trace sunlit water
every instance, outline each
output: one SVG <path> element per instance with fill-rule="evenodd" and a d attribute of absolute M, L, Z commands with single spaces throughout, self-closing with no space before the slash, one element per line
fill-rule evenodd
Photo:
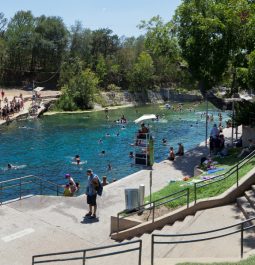
<path fill-rule="evenodd" d="M 156 105 L 143 107 L 119 109 L 109 111 L 109 121 L 106 120 L 104 111 L 98 112 L 79 114 L 61 114 L 49 116 L 44 116 L 39 119 L 33 120 L 26 120 L 13 123 L 11 125 L 0 128 L 1 145 L 0 154 L 0 181 L 28 175 L 36 175 L 60 184 L 65 184 L 66 181 L 64 177 L 66 173 L 70 173 L 76 181 L 80 181 L 83 190 L 86 179 L 85 174 L 87 168 L 91 168 L 101 177 L 105 174 L 109 181 L 122 178 L 141 169 L 141 168 L 132 166 L 133 160 L 129 158 L 129 152 L 134 150 L 130 143 L 134 143 L 135 133 L 140 127 L 132 121 L 144 114 L 158 114 L 165 116 L 158 122 L 150 122 L 150 129 L 155 139 L 155 161 L 158 162 L 166 158 L 168 154 L 169 147 L 173 146 L 176 151 L 178 142 L 183 142 L 186 151 L 194 147 L 205 139 L 205 118 L 201 119 L 201 112 L 205 112 L 205 104 L 197 105 L 194 112 L 188 109 L 194 104 L 184 104 L 184 111 L 180 113 L 165 109 L 161 106 Z M 123 113 L 128 120 L 128 124 L 123 127 L 113 122 L 122 116 Z M 214 122 L 218 123 L 218 111 L 211 106 L 208 113 L 213 113 L 215 118 Z M 81 158 L 81 165 L 76 165 L 73 160 L 75 154 L 79 154 Z M 7 168 L 8 162 L 14 165 L 18 168 L 9 170 Z M 167 145 L 162 145 L 162 138 L 169 140 Z M 227 114 L 223 112 L 223 121 L 227 119 Z M 112 170 L 108 172 L 108 164 L 112 164 Z M 105 155 L 100 154 L 105 149 Z M 209 131 L 212 126 L 209 122 Z M 102 143 L 99 143 L 99 139 L 102 139 Z M 105 135 L 110 133 L 110 137 Z"/>

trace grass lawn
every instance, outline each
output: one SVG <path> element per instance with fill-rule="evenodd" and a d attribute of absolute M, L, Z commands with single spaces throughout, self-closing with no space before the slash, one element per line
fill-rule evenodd
<path fill-rule="evenodd" d="M 225 179 L 218 182 L 212 183 L 213 180 L 208 180 L 202 184 L 211 183 L 209 186 L 202 187 L 197 190 L 197 199 L 201 199 L 206 198 L 213 197 L 222 193 L 232 186 L 236 183 L 236 172 Z M 194 181 L 199 181 L 203 176 L 209 174 L 203 174 L 199 176 L 192 178 L 187 181 L 178 181 L 170 183 L 165 187 L 159 191 L 152 194 L 152 201 L 157 200 L 168 195 L 173 193 L 184 189 L 189 188 L 190 192 L 190 202 L 194 201 Z M 237 154 L 240 150 L 233 149 L 229 157 L 222 158 L 218 157 L 213 159 L 213 160 L 218 162 L 217 168 L 225 168 L 224 170 L 211 175 L 217 176 L 223 174 L 236 164 L 236 163 L 242 159 L 237 158 Z M 242 167 L 239 171 L 239 180 L 250 171 L 255 165 L 255 157 Z M 184 196 L 175 200 L 171 202 L 166 203 L 165 207 L 166 206 L 173 209 L 186 204 L 186 196 Z M 179 195 L 175 196 L 171 197 L 158 202 L 160 203 L 166 201 Z M 149 197 L 145 197 L 145 201 L 149 201 Z"/>
<path fill-rule="evenodd" d="M 239 262 L 229 263 L 231 262 L 217 263 L 178 263 L 178 265 L 254 265 L 255 263 L 255 256 L 253 256 L 245 260 L 243 260 Z"/>

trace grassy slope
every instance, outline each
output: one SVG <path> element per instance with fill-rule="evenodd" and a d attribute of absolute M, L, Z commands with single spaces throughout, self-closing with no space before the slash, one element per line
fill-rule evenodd
<path fill-rule="evenodd" d="M 231 177 L 199 189 L 197 193 L 197 199 L 207 198 L 215 196 L 221 194 L 229 188 L 236 183 L 236 173 L 229 176 Z M 194 200 L 194 184 L 192 184 L 192 180 L 194 181 L 195 179 L 200 180 L 202 176 L 198 176 L 188 181 L 183 181 L 173 182 L 168 185 L 159 191 L 152 194 L 152 201 L 156 200 L 173 193 L 186 188 L 190 188 L 190 202 Z M 240 160 L 235 156 L 238 151 L 234 151 L 231 155 L 225 158 L 215 158 L 214 160 L 219 163 L 217 167 L 225 168 L 225 170 L 218 173 L 221 174 L 225 172 L 230 168 L 236 164 Z M 255 165 L 255 158 L 254 158 L 239 170 L 239 179 L 249 172 Z M 186 204 L 186 196 L 166 204 L 167 207 L 171 208 L 175 208 Z M 169 198 L 162 201 L 165 201 L 171 199 L 171 197 Z M 146 200 L 150 199 L 147 196 Z M 209 179 L 208 183 L 211 181 Z"/>

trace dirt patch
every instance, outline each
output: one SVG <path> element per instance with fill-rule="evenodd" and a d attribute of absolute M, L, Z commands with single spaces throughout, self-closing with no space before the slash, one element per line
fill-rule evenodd
<path fill-rule="evenodd" d="M 141 213 L 132 215 L 132 217 L 130 218 L 140 221 L 145 222 L 151 220 L 152 220 L 153 216 L 153 210 L 146 210 Z M 174 210 L 168 208 L 163 205 L 164 206 L 162 206 L 155 208 L 154 214 L 154 218 L 157 218 L 162 216 Z"/>

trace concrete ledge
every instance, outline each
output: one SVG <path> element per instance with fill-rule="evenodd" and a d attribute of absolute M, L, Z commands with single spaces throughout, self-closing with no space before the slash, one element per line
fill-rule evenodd
<path fill-rule="evenodd" d="M 255 182 L 255 167 L 245 176 L 239 181 L 239 187 L 235 187 L 236 184 L 230 188 L 222 194 L 218 196 L 210 198 L 207 200 L 200 200 L 195 204 L 194 204 L 188 208 L 184 206 L 170 213 L 155 219 L 153 223 L 150 221 L 140 224 L 121 232 L 112 234 L 111 238 L 117 241 L 121 241 L 123 240 L 132 238 L 145 233 L 150 233 L 157 229 L 161 228 L 168 224 L 168 225 L 172 225 L 177 221 L 183 220 L 186 216 L 191 215 L 195 215 L 197 211 L 199 211 L 211 208 L 227 205 L 235 202 L 238 197 L 242 196 L 245 191 L 251 188 L 251 187 Z"/>
<path fill-rule="evenodd" d="M 124 219 L 120 218 L 119 221 L 119 231 L 125 230 L 138 225 L 142 223 L 136 220 L 126 219 Z M 118 231 L 117 226 L 118 226 L 117 223 L 118 218 L 114 216 L 111 216 L 111 234 L 112 234 Z"/>

